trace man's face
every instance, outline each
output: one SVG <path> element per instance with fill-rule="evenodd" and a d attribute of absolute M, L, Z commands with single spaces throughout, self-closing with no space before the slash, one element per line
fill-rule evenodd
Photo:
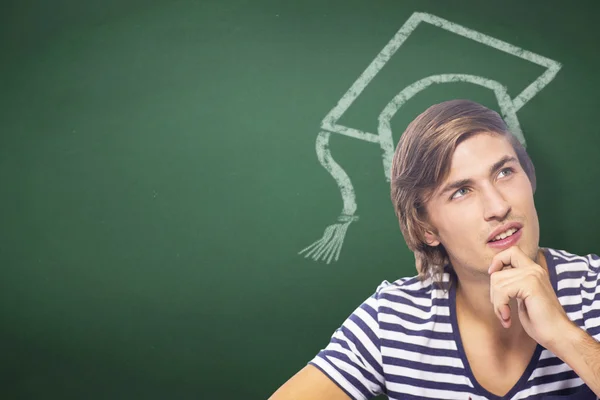
<path fill-rule="evenodd" d="M 494 255 L 505 249 L 515 245 L 531 258 L 535 260 L 537 254 L 539 239 L 539 224 L 534 202 L 531 184 L 525 172 L 520 165 L 515 152 L 507 139 L 498 134 L 475 134 L 458 145 L 453 155 L 449 174 L 445 181 L 437 188 L 433 198 L 426 205 L 429 221 L 437 232 L 427 233 L 426 238 L 431 245 L 443 244 L 454 268 L 460 276 L 463 271 L 471 274 L 486 273 Z M 505 231 L 504 227 L 512 228 L 507 233 L 518 230 L 503 239 L 493 234 L 499 228 Z M 489 241 L 490 235 L 496 236 L 494 241 Z"/>

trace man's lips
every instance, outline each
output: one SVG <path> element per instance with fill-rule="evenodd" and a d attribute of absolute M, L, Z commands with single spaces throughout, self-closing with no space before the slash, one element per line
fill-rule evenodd
<path fill-rule="evenodd" d="M 522 235 L 522 229 L 518 229 L 517 231 L 512 234 L 512 235 L 496 241 L 488 241 L 487 245 L 497 250 L 501 251 L 513 246 L 517 244 L 520 239 Z"/>
<path fill-rule="evenodd" d="M 517 222 L 510 222 L 502 225 L 493 230 L 488 237 L 487 242 L 489 243 L 498 235 L 510 229 L 517 229 L 518 232 L 516 232 L 512 235 L 518 234 L 521 229 L 523 225 Z"/>

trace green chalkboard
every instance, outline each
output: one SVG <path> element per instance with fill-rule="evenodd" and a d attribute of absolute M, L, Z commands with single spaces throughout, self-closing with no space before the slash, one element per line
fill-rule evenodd
<path fill-rule="evenodd" d="M 6 3 L 0 17 L 0 205 L 0 397 L 9 399 L 265 399 L 326 345 L 345 317 L 383 281 L 415 274 L 413 257 L 404 243 L 389 198 L 386 157 L 408 122 L 429 105 L 453 98 L 469 98 L 502 112 L 522 138 L 538 170 L 536 201 L 541 225 L 541 244 L 580 253 L 599 252 L 600 192 L 598 185 L 600 54 L 597 49 L 600 32 L 597 2 L 505 1 L 501 2 L 398 0 L 116 1 L 35 1 Z"/>

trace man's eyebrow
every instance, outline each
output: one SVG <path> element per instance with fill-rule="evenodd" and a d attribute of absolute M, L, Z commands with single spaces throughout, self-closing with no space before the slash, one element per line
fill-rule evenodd
<path fill-rule="evenodd" d="M 509 155 L 505 156 L 493 165 L 490 168 L 490 175 L 502 168 L 503 165 L 508 163 L 511 162 L 518 162 L 517 158 L 513 156 L 507 156 Z"/>
<path fill-rule="evenodd" d="M 448 192 L 453 190 L 457 190 L 464 186 L 471 185 L 474 181 L 471 179 L 460 179 L 462 180 L 455 181 L 448 184 L 440 191 L 440 196 Z M 491 175 L 501 168 L 506 164 L 510 162 L 517 162 L 518 160 L 513 156 L 509 156 L 507 155 L 502 158 L 491 166 L 489 171 Z"/>

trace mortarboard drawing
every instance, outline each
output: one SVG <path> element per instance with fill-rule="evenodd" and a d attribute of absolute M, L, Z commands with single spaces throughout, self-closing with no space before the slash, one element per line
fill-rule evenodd
<path fill-rule="evenodd" d="M 336 223 L 327 226 L 321 238 L 298 253 L 317 261 L 324 261 L 329 264 L 333 260 L 338 261 L 347 229 L 351 223 L 358 220 L 355 193 L 349 177 L 339 164 L 334 160 L 329 150 L 329 139 L 331 134 L 340 134 L 380 145 L 382 152 L 383 167 L 386 180 L 390 181 L 391 160 L 395 149 L 390 121 L 403 104 L 415 95 L 434 84 L 456 82 L 466 82 L 481 86 L 493 91 L 498 102 L 501 114 L 513 134 L 526 146 L 516 113 L 554 78 L 561 67 L 560 63 L 476 31 L 427 13 L 415 12 L 411 16 L 384 47 L 333 108 L 323 119 L 316 141 L 316 151 L 319 162 L 331 175 L 339 187 L 343 202 L 343 207 Z M 391 99 L 378 116 L 378 124 L 377 133 L 372 133 L 339 124 L 339 119 L 390 59 L 421 22 L 427 23 L 539 65 L 547 69 L 514 98 L 509 96 L 507 87 L 496 81 L 481 76 L 466 74 L 437 74 L 419 80 L 407 86 Z"/>

